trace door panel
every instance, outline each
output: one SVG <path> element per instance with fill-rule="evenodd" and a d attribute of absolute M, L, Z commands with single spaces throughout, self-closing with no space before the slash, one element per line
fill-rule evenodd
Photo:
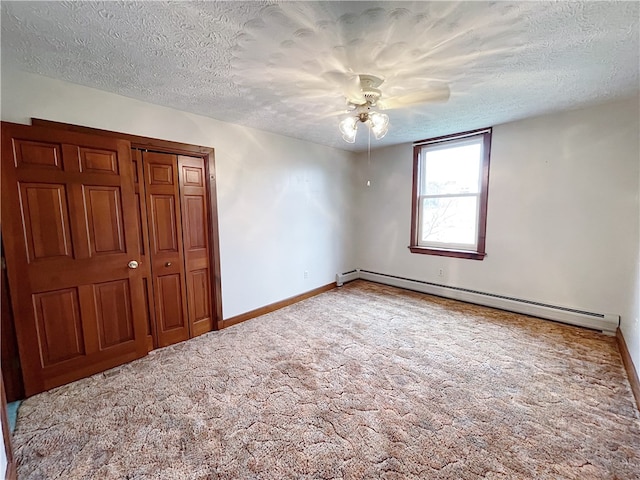
<path fill-rule="evenodd" d="M 175 158 L 175 156 L 166 154 L 145 152 L 143 156 L 145 156 L 147 162 L 157 162 L 155 163 L 148 163 L 149 173 L 150 171 L 149 180 L 150 185 L 164 185 L 173 186 L 175 185 L 173 179 L 174 175 L 173 171 L 175 167 L 171 164 L 159 164 L 158 161 L 166 161 L 166 157 L 171 157 Z"/>
<path fill-rule="evenodd" d="M 208 269 L 202 269 L 200 270 L 195 270 L 189 273 L 190 277 L 190 291 L 191 295 L 189 300 L 193 305 L 194 321 L 197 322 L 203 321 L 209 317 L 211 313 L 210 304 L 210 296 L 209 273 Z"/>
<path fill-rule="evenodd" d="M 150 256 L 155 298 L 157 344 L 162 347 L 190 338 L 190 327 L 188 319 L 182 234 L 182 227 L 179 186 L 177 182 L 178 174 L 177 159 L 175 155 L 152 152 L 142 152 L 144 171 L 146 200 L 150 225 Z"/>
<path fill-rule="evenodd" d="M 176 204 L 174 195 L 152 195 L 150 197 L 152 216 L 152 221 L 154 250 L 154 254 L 163 253 L 178 253 L 176 214 Z"/>
<path fill-rule="evenodd" d="M 29 166 L 33 166 L 39 168 L 48 167 L 58 169 L 62 169 L 61 160 L 62 159 L 60 145 L 56 144 L 23 140 L 15 140 L 15 165 L 20 168 L 24 168 Z"/>
<path fill-rule="evenodd" d="M 82 164 L 81 171 L 88 173 L 111 174 L 118 175 L 118 164 L 116 156 L 114 152 L 94 149 L 82 148 L 80 150 L 81 166 Z"/>
<path fill-rule="evenodd" d="M 120 189 L 116 187 L 85 186 L 84 193 L 87 228 L 89 235 L 89 242 L 91 255 L 125 253 Z"/>
<path fill-rule="evenodd" d="M 206 230 L 207 225 L 206 214 L 205 200 L 203 196 L 184 195 L 183 199 L 183 203 L 185 207 L 184 221 L 185 229 L 184 236 L 186 249 L 193 251 L 200 249 L 206 249 L 207 245 L 206 238 Z"/>
<path fill-rule="evenodd" d="M 185 186 L 204 187 L 203 174 L 203 165 L 196 167 L 191 167 L 184 164 L 184 161 L 182 165 L 182 170 L 184 179 L 183 184 Z"/>
<path fill-rule="evenodd" d="M 189 321 L 191 325 L 192 337 L 213 330 L 213 315 L 212 288 L 210 280 L 210 256 L 209 224 L 207 206 L 209 202 L 205 185 L 206 171 L 204 160 L 199 157 L 178 156 L 178 160 L 182 213 L 182 234 L 184 241 L 184 253 L 187 282 Z"/>
<path fill-rule="evenodd" d="M 172 274 L 157 277 L 158 290 L 160 301 L 158 315 L 161 325 L 162 332 L 168 332 L 171 330 L 183 328 L 184 324 L 181 301 L 182 297 L 182 288 L 181 279 L 179 274 Z"/>
<path fill-rule="evenodd" d="M 36 184 L 28 183 L 19 185 L 20 201 L 20 209 L 22 213 L 22 220 L 27 247 L 27 256 L 29 262 L 48 258 L 65 256 L 69 258 L 72 254 L 65 185 L 51 184 Z"/>
<path fill-rule="evenodd" d="M 146 354 L 146 322 L 142 276 L 135 270 L 127 268 L 129 260 L 140 260 L 138 233 L 129 143 L 126 141 L 2 122 L 2 227 L 7 259 L 7 269 L 26 396 L 99 372 Z"/>
<path fill-rule="evenodd" d="M 128 279 L 126 279 L 94 285 L 94 290 L 100 345 L 100 349 L 108 348 L 134 339 L 134 335 L 133 314 L 131 310 L 130 291 Z"/>
<path fill-rule="evenodd" d="M 42 366 L 48 366 L 80 356 L 85 354 L 83 335 L 77 288 L 71 288 L 33 295 L 33 302 L 38 331 L 42 361 Z"/>

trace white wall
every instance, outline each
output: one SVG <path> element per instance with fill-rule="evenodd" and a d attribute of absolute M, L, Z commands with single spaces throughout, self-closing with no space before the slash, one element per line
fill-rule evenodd
<path fill-rule="evenodd" d="M 335 281 L 335 273 L 355 268 L 352 260 L 353 190 L 354 164 L 352 153 L 238 126 L 93 89 L 35 75 L 2 69 L 1 120 L 29 124 L 31 117 L 40 118 L 215 148 L 223 304 L 223 318 L 227 318 L 310 290 Z M 302 276 L 306 269 L 309 278 Z"/>
<path fill-rule="evenodd" d="M 407 249 L 410 233 L 412 167 L 412 144 L 406 144 L 373 151 L 369 168 L 365 154 L 359 154 L 359 208 L 358 267 L 363 269 L 597 312 L 621 314 L 621 327 L 636 366 L 640 368 L 639 241 L 639 175 L 640 166 L 638 97 L 624 101 L 495 126 L 493 130 L 488 209 L 486 258 L 481 261 L 413 254 Z M 444 279 L 436 276 L 439 268 L 445 269 Z M 371 176 L 372 186 L 366 187 L 367 176 Z"/>

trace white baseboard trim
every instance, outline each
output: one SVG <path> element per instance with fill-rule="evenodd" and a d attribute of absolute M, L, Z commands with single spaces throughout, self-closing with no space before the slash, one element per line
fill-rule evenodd
<path fill-rule="evenodd" d="M 356 269 L 356 270 L 336 275 L 336 285 L 341 286 L 347 282 L 360 279 L 457 300 L 533 316 L 600 331 L 605 334 L 615 336 L 620 320 L 620 315 L 589 312 L 567 307 L 557 306 L 521 299 L 456 287 L 454 287 L 364 270 Z"/>

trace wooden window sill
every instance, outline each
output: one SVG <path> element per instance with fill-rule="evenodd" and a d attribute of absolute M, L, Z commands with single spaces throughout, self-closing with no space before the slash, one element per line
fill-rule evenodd
<path fill-rule="evenodd" d="M 408 246 L 409 250 L 413 253 L 422 254 L 460 258 L 470 259 L 477 260 L 483 260 L 487 253 L 461 250 L 439 249 L 416 246 Z"/>

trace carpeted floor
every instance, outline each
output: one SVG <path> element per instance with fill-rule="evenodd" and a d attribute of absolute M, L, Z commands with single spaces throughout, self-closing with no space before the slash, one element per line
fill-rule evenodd
<path fill-rule="evenodd" d="M 471 479 L 479 478 L 540 479 L 640 479 L 640 418 L 613 338 L 583 329 L 359 281 L 268 315 L 164 349 L 108 373 L 85 379 L 27 399 L 21 406 L 14 438 L 19 479 Z"/>

